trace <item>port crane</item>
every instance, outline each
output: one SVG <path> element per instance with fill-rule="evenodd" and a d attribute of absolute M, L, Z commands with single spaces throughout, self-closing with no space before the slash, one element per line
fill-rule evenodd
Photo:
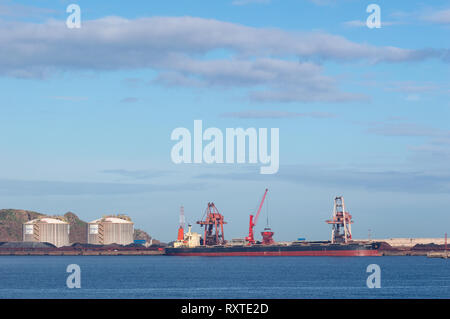
<path fill-rule="evenodd" d="M 250 243 L 248 244 L 253 244 L 255 243 L 254 236 L 254 230 L 253 230 L 256 225 L 265 199 L 268 191 L 268 189 L 266 188 L 263 196 L 258 209 L 256 215 L 250 214 L 249 227 L 249 235 L 244 239 Z M 273 232 L 271 232 L 269 228 L 266 228 L 264 232 L 262 233 L 263 237 L 263 243 L 273 243 L 273 239 L 271 237 L 273 236 Z M 271 238 L 265 238 L 264 235 L 265 234 Z"/>
<path fill-rule="evenodd" d="M 347 243 L 352 240 L 351 224 L 353 224 L 352 216 L 347 212 L 345 208 L 344 199 L 341 195 L 335 198 L 334 203 L 333 215 L 331 219 L 326 221 L 326 223 L 332 225 L 331 243 Z M 343 230 L 343 233 L 340 231 Z"/>
<path fill-rule="evenodd" d="M 221 215 L 212 201 L 208 205 L 204 215 L 206 218 L 196 222 L 202 227 L 205 226 L 204 233 L 204 238 L 203 245 L 205 246 L 224 245 L 226 242 L 224 237 L 223 226 L 226 223 L 222 214 Z"/>

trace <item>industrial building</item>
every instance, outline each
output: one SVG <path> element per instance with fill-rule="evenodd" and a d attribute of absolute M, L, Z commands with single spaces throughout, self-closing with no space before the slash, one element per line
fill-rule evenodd
<path fill-rule="evenodd" d="M 68 246 L 69 244 L 69 231 L 70 225 L 61 217 L 44 217 L 29 221 L 23 224 L 23 242 L 45 242 L 53 244 L 57 247 Z"/>
<path fill-rule="evenodd" d="M 124 215 L 109 215 L 111 216 L 106 216 L 88 223 L 87 240 L 89 244 L 106 245 L 110 244 L 114 244 L 127 245 L 133 243 L 134 228 L 134 224 L 128 216 Z"/>

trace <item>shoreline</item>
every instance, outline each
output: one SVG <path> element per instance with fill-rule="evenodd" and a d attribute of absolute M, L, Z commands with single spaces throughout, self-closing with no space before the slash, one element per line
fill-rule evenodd
<path fill-rule="evenodd" d="M 106 250 L 102 251 L 89 251 L 91 250 L 83 251 L 57 251 L 27 250 L 26 251 L 22 250 L 0 251 L 0 257 L 3 256 L 163 256 L 174 257 L 172 256 L 166 255 L 164 250 L 155 250 L 122 250 L 110 251 Z M 380 251 L 380 256 L 376 257 L 391 256 L 425 256 L 437 258 L 443 256 L 449 255 L 449 252 L 439 251 L 434 250 L 428 251 L 421 251 L 404 250 L 400 251 Z M 261 257 L 284 257 L 282 256 L 258 256 Z M 363 256 L 353 256 L 356 257 L 365 257 Z M 316 258 L 321 256 L 312 256 Z M 300 258 L 304 256 L 296 256 Z"/>

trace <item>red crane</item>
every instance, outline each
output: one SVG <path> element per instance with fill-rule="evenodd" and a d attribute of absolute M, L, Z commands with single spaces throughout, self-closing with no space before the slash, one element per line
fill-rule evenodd
<path fill-rule="evenodd" d="M 344 199 L 342 196 L 337 196 L 334 201 L 334 206 L 332 219 L 326 221 L 326 223 L 331 224 L 332 228 L 331 243 L 340 243 L 342 242 L 347 243 L 352 240 L 351 224 L 353 224 L 352 216 L 347 212 L 345 208 Z M 343 233 L 340 232 L 343 230 Z"/>
<path fill-rule="evenodd" d="M 248 244 L 254 244 L 255 242 L 254 237 L 254 233 L 253 229 L 256 224 L 258 220 L 259 215 L 261 211 L 268 189 L 265 189 L 265 191 L 260 204 L 257 212 L 255 218 L 253 219 L 254 215 L 250 214 L 249 229 L 249 235 L 244 239 L 246 240 L 250 243 Z"/>
<path fill-rule="evenodd" d="M 221 215 L 215 206 L 213 202 L 209 203 L 205 212 L 205 219 L 197 222 L 201 227 L 205 226 L 203 244 L 205 246 L 224 245 L 226 242 L 224 238 L 223 227 L 226 223 L 222 214 Z"/>

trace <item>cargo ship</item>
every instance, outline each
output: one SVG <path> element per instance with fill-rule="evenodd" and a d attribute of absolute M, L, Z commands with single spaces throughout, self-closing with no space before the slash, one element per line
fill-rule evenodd
<path fill-rule="evenodd" d="M 226 222 L 213 203 L 209 203 L 204 214 L 205 218 L 197 222 L 204 230 L 204 236 L 191 232 L 191 224 L 188 232 L 184 234 L 184 213 L 183 208 L 180 214 L 180 225 L 177 240 L 173 246 L 165 249 L 165 255 L 172 256 L 286 256 L 381 256 L 380 243 L 376 242 L 357 242 L 352 240 L 351 229 L 352 217 L 345 209 L 343 196 L 335 197 L 332 219 L 325 221 L 332 226 L 331 241 L 310 241 L 300 240 L 284 243 L 276 243 L 273 239 L 274 232 L 267 225 L 262 234 L 262 242 L 254 240 L 253 228 L 255 227 L 268 190 L 266 189 L 255 217 L 250 214 L 249 235 L 243 239 L 234 239 L 229 242 L 224 239 L 223 227 Z"/>
<path fill-rule="evenodd" d="M 314 242 L 307 242 L 299 244 L 293 243 L 289 245 L 260 245 L 238 246 L 201 246 L 192 248 L 182 247 L 165 249 L 165 254 L 169 256 L 257 256 L 380 256 L 379 247 L 379 243 L 366 243 L 332 244 L 329 242 L 318 243 Z"/>

